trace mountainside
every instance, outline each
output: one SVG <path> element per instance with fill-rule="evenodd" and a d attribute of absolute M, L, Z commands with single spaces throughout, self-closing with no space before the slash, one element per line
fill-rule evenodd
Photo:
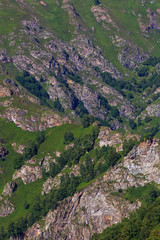
<path fill-rule="evenodd" d="M 0 239 L 70 239 L 75 240 L 104 239 L 108 239 L 115 224 L 121 222 L 115 230 L 121 226 L 122 232 L 127 228 L 123 223 L 123 218 L 130 218 L 131 211 L 138 215 L 139 211 L 147 206 L 144 198 L 152 199 L 151 190 L 156 192 L 153 204 L 158 204 L 159 195 L 160 125 L 160 5 L 158 0 L 149 1 L 137 0 L 116 0 L 112 1 L 96 0 L 81 1 L 71 0 L 46 0 L 42 1 L 34 0 L 0 0 L 0 147 Z M 119 239 L 146 239 L 154 233 L 151 228 L 144 238 L 139 235 L 127 236 L 119 235 Z M 103 232 L 105 228 L 111 229 Z"/>

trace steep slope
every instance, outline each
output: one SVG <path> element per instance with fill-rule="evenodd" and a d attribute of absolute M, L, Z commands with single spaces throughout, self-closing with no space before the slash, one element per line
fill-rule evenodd
<path fill-rule="evenodd" d="M 159 43 L 160 33 L 160 5 L 158 0 L 150 1 L 132 0 L 128 1 L 90 0 L 59 0 L 55 1 L 45 0 L 1 0 L 0 5 L 0 139 L 0 239 L 67 239 L 88 240 L 95 233 L 100 233 L 105 229 L 117 223 L 144 204 L 139 196 L 132 201 L 128 198 L 131 189 L 135 192 L 140 190 L 159 188 L 160 132 L 160 59 L 159 55 L 160 47 Z"/>
<path fill-rule="evenodd" d="M 147 87 L 153 88 L 147 85 L 140 90 L 135 89 L 137 84 L 141 87 L 141 77 L 137 76 L 135 69 L 150 56 L 155 56 L 158 51 L 159 47 L 157 40 L 159 35 L 160 17 L 158 7 L 158 2 L 151 3 L 148 1 L 144 4 L 139 1 L 122 4 L 117 1 L 113 3 L 103 2 L 95 6 L 92 0 L 86 2 L 68 1 L 59 1 L 51 3 L 50 1 L 17 1 L 10 2 L 6 1 L 1 1 L 1 11 L 3 11 L 3 19 L 9 23 L 7 30 L 3 27 L 1 45 L 0 58 L 3 71 L 7 71 L 9 64 L 14 65 L 19 71 L 26 70 L 31 74 L 35 75 L 36 79 L 41 81 L 41 85 L 47 90 L 50 100 L 55 102 L 58 98 L 65 112 L 71 118 L 81 116 L 87 112 L 95 117 L 109 122 L 113 125 L 112 120 L 116 119 L 113 113 L 113 107 L 117 107 L 119 112 L 117 114 L 124 118 L 128 117 L 132 118 L 146 108 L 149 97 L 144 94 L 144 98 L 142 102 L 140 91 L 143 92 Z M 12 67 L 12 77 L 18 74 Z M 103 73 L 110 73 L 111 75 L 101 74 Z M 136 82 L 131 79 L 136 77 Z M 137 106 L 137 100 L 141 102 Z M 157 88 L 160 85 L 156 83 Z M 156 70 L 153 68 L 152 73 Z M 136 91 L 136 99 L 134 94 Z"/>
<path fill-rule="evenodd" d="M 103 229 L 119 222 L 123 218 L 128 216 L 129 212 L 139 207 L 142 204 L 138 201 L 134 203 L 127 202 L 121 193 L 130 187 L 137 187 L 153 181 L 159 184 L 159 169 L 160 149 L 156 139 L 154 142 L 147 141 L 142 143 L 131 151 L 125 159 L 114 168 L 109 171 L 95 181 L 82 191 L 76 194 L 71 198 L 69 198 L 59 205 L 55 211 L 49 212 L 43 220 L 43 224 L 36 224 L 26 232 L 24 239 L 67 239 L 83 239 L 88 240 L 94 232 L 102 232 Z"/>

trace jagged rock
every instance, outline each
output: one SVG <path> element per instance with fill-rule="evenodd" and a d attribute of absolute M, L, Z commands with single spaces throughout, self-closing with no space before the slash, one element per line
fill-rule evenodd
<path fill-rule="evenodd" d="M 120 133 L 115 132 L 110 130 L 110 128 L 106 127 L 102 127 L 100 130 L 98 138 L 99 140 L 99 145 L 100 147 L 110 145 L 108 146 L 112 146 L 115 147 L 117 152 L 122 151 L 123 149 L 123 142 L 124 140 L 122 134 Z M 131 134 L 127 134 L 125 137 L 126 140 L 133 139 L 138 139 L 139 141 L 139 136 L 134 134 L 133 135 Z"/>
<path fill-rule="evenodd" d="M 50 163 L 57 161 L 51 156 L 45 156 L 43 160 L 41 161 L 40 165 L 44 167 L 42 168 L 46 168 L 45 169 L 48 173 L 50 169 Z"/>
<path fill-rule="evenodd" d="M 46 239 L 53 239 L 57 240 L 64 235 L 66 239 L 88 240 L 93 233 L 96 232 L 100 233 L 105 228 L 119 222 L 123 218 L 128 216 L 130 211 L 132 211 L 140 206 L 141 202 L 132 203 L 132 204 L 125 200 L 119 194 L 111 194 L 114 192 L 118 192 L 119 189 L 126 189 L 132 186 L 139 187 L 149 182 L 154 181 L 159 184 L 160 182 L 160 177 L 159 170 L 160 166 L 159 162 L 160 156 L 160 146 L 155 138 L 153 142 L 149 141 L 144 142 L 134 148 L 123 161 L 109 171 L 106 172 L 103 177 L 99 178 L 87 187 L 81 192 L 63 201 L 57 209 L 48 213 L 46 217 L 44 217 L 45 224 L 42 226 L 38 226 L 38 236 L 33 234 L 34 226 L 26 232 L 25 239 L 31 239 L 33 238 L 37 240 Z M 35 224 L 35 231 L 37 228 Z"/>
<path fill-rule="evenodd" d="M 2 63 L 7 63 L 11 62 L 11 58 L 9 56 L 9 54 L 8 54 L 6 49 L 0 49 L 0 61 L 4 62 Z"/>
<path fill-rule="evenodd" d="M 8 149 L 7 151 L 4 147 L 0 147 L 0 158 L 1 158 L 5 157 L 8 153 Z"/>
<path fill-rule="evenodd" d="M 12 193 L 16 190 L 17 184 L 13 181 L 10 182 L 6 184 L 2 193 L 3 196 L 8 196 L 6 195 L 11 196 L 12 196 Z"/>
<path fill-rule="evenodd" d="M 152 141 L 154 142 L 148 141 L 142 143 L 141 142 L 139 146 L 133 148 L 133 149 L 124 160 L 123 165 L 124 167 L 128 168 L 130 173 L 134 175 L 140 175 L 140 174 L 144 175 L 147 182 L 149 182 L 153 181 L 159 184 L 160 182 L 160 175 L 159 171 L 160 165 L 159 161 L 160 159 L 160 145 L 159 147 L 158 142 L 156 139 Z"/>
<path fill-rule="evenodd" d="M 121 73 L 115 68 L 113 64 L 105 59 L 101 52 L 101 50 L 100 48 L 96 48 L 91 40 L 92 39 L 90 39 L 84 35 L 80 34 L 79 36 L 71 40 L 72 45 L 76 48 L 78 52 L 81 57 L 86 59 L 87 60 L 86 63 L 88 67 L 90 66 L 95 67 L 99 67 L 102 72 L 109 72 L 113 77 L 117 78 L 121 78 L 123 77 Z M 93 69 L 92 70 L 93 72 Z"/>
<path fill-rule="evenodd" d="M 40 131 L 44 130 L 48 127 L 51 127 L 58 126 L 65 123 L 71 123 L 71 122 L 68 117 L 64 117 L 64 118 L 61 117 L 57 114 L 53 112 L 46 109 L 44 110 L 47 110 L 43 112 L 42 110 L 37 113 L 39 114 L 34 113 L 30 116 L 26 114 L 28 114 L 28 110 L 26 110 L 18 108 L 10 108 L 12 107 L 8 108 L 7 109 L 5 113 L 6 114 L 0 114 L 1 119 L 2 118 L 6 118 L 9 120 L 14 122 L 17 126 L 22 128 L 24 130 L 32 131 L 36 131 L 40 130 Z"/>
<path fill-rule="evenodd" d="M 143 62 L 148 58 L 148 54 L 144 52 L 137 46 L 131 45 L 133 46 L 126 46 L 121 52 L 120 54 L 119 52 L 118 58 L 122 65 L 127 68 L 132 69 L 136 68 L 138 63 L 142 63 Z"/>
<path fill-rule="evenodd" d="M 41 227 L 39 231 L 39 236 L 33 235 L 33 229 L 27 231 L 27 240 L 32 238 L 37 239 L 53 239 L 57 240 L 65 237 L 65 239 L 81 239 L 88 240 L 93 232 L 97 231 L 101 232 L 103 228 L 109 226 L 113 223 L 117 223 L 123 217 L 128 216 L 127 212 L 133 210 L 141 204 L 139 203 L 130 204 L 126 201 L 119 201 L 119 198 L 115 197 L 112 198 L 112 203 L 106 197 L 106 193 L 100 188 L 95 194 L 89 194 L 86 192 L 75 194 L 74 198 L 69 198 L 61 204 L 61 209 L 59 207 L 53 212 L 48 213 L 45 219 L 45 231 L 43 231 Z M 61 211 L 62 207 L 64 211 Z"/>
<path fill-rule="evenodd" d="M 156 116 L 154 117 L 160 117 L 160 97 L 158 100 L 147 107 L 146 110 L 148 116 L 154 116 L 152 117 Z M 142 114 L 143 118 L 146 114 L 144 114 L 146 113 Z"/>
<path fill-rule="evenodd" d="M 60 185 L 61 181 L 61 176 L 65 174 L 60 173 L 59 174 L 54 177 L 55 178 L 50 177 L 44 182 L 43 187 L 41 194 L 43 195 L 44 193 L 47 194 L 54 188 L 58 187 Z M 70 170 L 68 173 L 69 177 L 70 176 L 73 174 L 75 176 L 81 175 L 80 174 L 80 166 L 78 165 L 74 165 Z M 63 170 L 66 170 L 64 169 L 68 167 L 66 166 L 65 166 Z"/>
<path fill-rule="evenodd" d="M 120 133 L 116 133 L 112 132 L 112 134 L 110 128 L 106 127 L 105 128 L 101 128 L 100 132 L 99 133 L 98 139 L 100 139 L 99 144 L 100 147 L 110 145 L 108 146 L 112 146 L 116 147 L 116 151 L 121 151 L 123 149 L 123 145 L 122 136 Z"/>
<path fill-rule="evenodd" d="M 99 91 L 103 96 L 107 98 L 108 101 L 111 106 L 116 106 L 118 109 L 120 113 L 120 116 L 123 117 L 128 116 L 129 118 L 133 118 L 134 114 L 134 110 L 133 106 L 130 101 L 129 101 L 123 97 L 120 93 L 111 87 L 106 85 L 104 86 L 102 86 Z"/>
<path fill-rule="evenodd" d="M 29 184 L 27 183 L 33 182 L 41 178 L 42 178 L 41 168 L 38 166 L 31 166 L 24 165 L 21 169 L 16 171 L 13 176 L 13 180 L 18 179 L 16 178 L 21 178 L 24 184 Z"/>
<path fill-rule="evenodd" d="M 111 123 L 111 128 L 112 130 L 116 130 L 122 128 L 123 127 L 122 123 L 121 125 L 119 121 L 115 119 L 115 121 L 114 119 Z"/>
<path fill-rule="evenodd" d="M 43 185 L 43 188 L 41 193 L 42 193 L 43 196 L 44 192 L 46 194 L 50 192 L 50 190 L 58 186 L 59 186 L 60 182 L 60 179 L 62 175 L 61 173 L 59 174 L 54 178 L 50 177 L 49 177 Z"/>
<path fill-rule="evenodd" d="M 159 24 L 157 20 L 159 20 L 160 19 L 158 15 L 153 11 L 151 9 L 147 9 L 147 13 L 149 13 L 147 15 L 150 21 L 149 25 L 147 27 L 148 31 L 150 29 L 155 29 L 160 30 L 160 22 Z"/>
<path fill-rule="evenodd" d="M 85 85 L 81 86 L 80 84 L 76 84 L 72 82 L 70 82 L 70 86 L 74 91 L 76 96 L 83 102 L 85 107 L 92 116 L 98 117 L 102 119 L 105 119 L 107 112 L 107 110 L 100 106 L 100 101 L 98 93 L 90 89 L 86 86 Z"/>
<path fill-rule="evenodd" d="M 11 90 L 6 88 L 1 85 L 0 86 L 0 97 L 10 97 L 12 95 L 12 91 Z"/>
<path fill-rule="evenodd" d="M 138 19 L 140 28 L 142 32 L 148 32 L 152 33 L 152 31 L 153 29 L 160 30 L 160 26 L 159 19 L 160 21 L 160 16 L 156 14 L 153 10 L 149 9 L 147 9 L 147 13 L 148 21 L 144 23 L 142 23 L 142 19 L 140 18 Z M 158 14 L 159 13 L 159 9 L 157 9 Z"/>
<path fill-rule="evenodd" d="M 11 203 L 9 199 L 7 199 L 3 202 L 0 202 L 0 217 L 5 217 L 12 213 L 13 211 L 14 213 L 15 208 L 13 204 Z"/>

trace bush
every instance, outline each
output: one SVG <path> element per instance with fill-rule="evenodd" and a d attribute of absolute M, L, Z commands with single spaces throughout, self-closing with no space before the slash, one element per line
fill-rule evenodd
<path fill-rule="evenodd" d="M 147 65 L 148 67 L 148 65 L 152 66 L 156 66 L 160 61 L 160 57 L 150 57 L 150 58 L 146 60 L 143 64 L 143 65 Z"/>
<path fill-rule="evenodd" d="M 16 80 L 25 88 L 31 93 L 37 97 L 41 100 L 41 102 L 45 104 L 46 103 L 46 99 L 49 99 L 49 96 L 47 92 L 36 79 L 35 77 L 30 75 L 31 74 L 26 71 L 24 71 L 22 75 L 20 75 L 16 76 Z"/>
<path fill-rule="evenodd" d="M 129 121 L 129 125 L 131 129 L 135 129 L 137 126 L 135 122 L 133 121 L 135 120 L 130 119 Z"/>
<path fill-rule="evenodd" d="M 150 116 L 146 116 L 144 120 L 147 124 L 149 122 L 153 120 L 152 119 Z"/>
<path fill-rule="evenodd" d="M 15 157 L 13 161 L 13 165 L 14 169 L 20 169 L 24 163 L 25 161 L 25 159 L 23 155 L 21 156 Z"/>
<path fill-rule="evenodd" d="M 67 144 L 73 141 L 74 139 L 73 133 L 69 132 L 66 132 L 64 135 L 64 143 Z"/>
<path fill-rule="evenodd" d="M 112 116 L 112 117 L 117 118 L 119 115 L 119 111 L 116 107 L 112 107 L 110 112 Z"/>
<path fill-rule="evenodd" d="M 147 77 L 149 73 L 148 71 L 149 71 L 148 67 L 144 66 L 146 67 L 143 67 L 139 69 L 137 69 L 137 73 L 139 77 Z"/>
<path fill-rule="evenodd" d="M 128 141 L 125 139 L 123 143 L 123 148 L 122 155 L 125 156 L 131 151 L 134 146 L 138 144 L 138 140 L 134 139 L 136 140 L 129 139 L 129 141 Z"/>
<path fill-rule="evenodd" d="M 88 128 L 90 125 L 90 116 L 86 115 L 84 115 L 81 120 L 82 124 L 84 128 Z"/>
<path fill-rule="evenodd" d="M 100 1 L 98 0 L 94 0 L 94 4 L 96 5 L 99 5 L 100 3 Z"/>
<path fill-rule="evenodd" d="M 53 106 L 54 104 L 54 108 L 60 112 L 64 112 L 64 109 L 61 104 L 59 100 L 59 98 L 57 98 L 54 103 Z"/>
<path fill-rule="evenodd" d="M 45 140 L 45 134 L 43 130 L 42 132 L 38 132 L 36 136 L 36 141 L 38 146 L 40 146 L 40 144 L 42 144 Z"/>
<path fill-rule="evenodd" d="M 24 208 L 27 209 L 29 208 L 29 205 L 26 200 L 24 203 Z"/>

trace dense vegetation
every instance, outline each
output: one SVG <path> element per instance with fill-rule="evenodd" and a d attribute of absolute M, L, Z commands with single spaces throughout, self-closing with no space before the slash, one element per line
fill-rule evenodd
<path fill-rule="evenodd" d="M 152 66 L 156 66 L 159 62 L 160 64 L 160 57 L 152 57 L 152 56 L 144 62 L 143 65 Z"/>
<path fill-rule="evenodd" d="M 16 80 L 25 88 L 31 93 L 41 100 L 42 103 L 45 104 L 47 103 L 47 99 L 49 99 L 49 96 L 47 92 L 36 79 L 33 75 L 32 77 L 29 72 L 25 71 L 23 71 L 23 74 L 19 75 L 17 75 Z"/>

